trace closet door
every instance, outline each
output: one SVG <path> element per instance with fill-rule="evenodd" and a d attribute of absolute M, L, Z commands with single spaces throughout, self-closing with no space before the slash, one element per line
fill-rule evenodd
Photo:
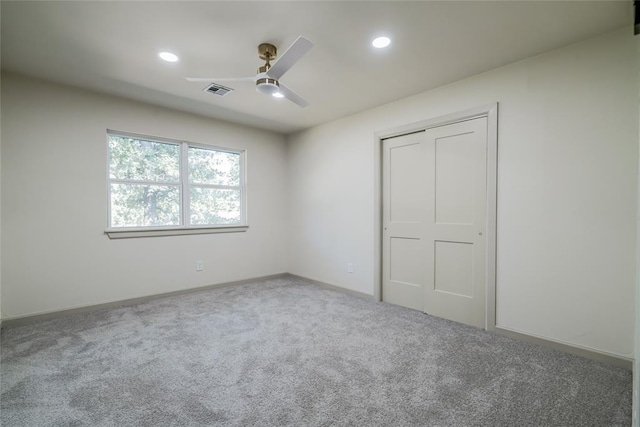
<path fill-rule="evenodd" d="M 417 133 L 386 139 L 383 143 L 383 301 L 424 311 L 433 315 L 483 328 L 485 324 L 486 302 L 486 243 L 487 173 L 487 118 L 478 118 L 433 128 Z"/>

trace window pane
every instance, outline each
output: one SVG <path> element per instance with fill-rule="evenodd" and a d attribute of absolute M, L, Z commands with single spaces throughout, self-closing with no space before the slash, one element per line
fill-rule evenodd
<path fill-rule="evenodd" d="M 136 139 L 121 136 L 109 135 L 110 179 L 175 182 L 180 180 L 179 164 L 180 160 L 180 149 L 179 145 Z"/>
<path fill-rule="evenodd" d="M 179 186 L 128 184 L 113 183 L 111 187 L 111 227 L 161 226 L 180 225 L 180 193 Z"/>
<path fill-rule="evenodd" d="M 240 190 L 201 188 L 191 188 L 190 210 L 191 216 L 191 225 L 209 225 L 238 224 L 241 222 L 240 195 Z"/>
<path fill-rule="evenodd" d="M 224 185 L 235 186 L 240 186 L 240 154 L 192 147 L 189 147 L 188 152 L 189 174 L 189 179 L 190 183 L 201 184 Z"/>

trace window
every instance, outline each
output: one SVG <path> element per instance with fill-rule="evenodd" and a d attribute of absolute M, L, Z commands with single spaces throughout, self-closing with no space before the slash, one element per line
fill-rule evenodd
<path fill-rule="evenodd" d="M 108 232 L 126 231 L 168 230 L 245 227 L 244 151 L 235 150 L 119 133 L 108 131 L 108 207 Z"/>

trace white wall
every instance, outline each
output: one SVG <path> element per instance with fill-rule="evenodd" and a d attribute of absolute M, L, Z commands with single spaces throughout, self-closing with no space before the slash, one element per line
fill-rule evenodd
<path fill-rule="evenodd" d="M 2 78 L 2 236 L 2 308 L 6 318 L 59 310 L 280 273 L 287 272 L 285 218 L 286 209 L 285 172 L 286 144 L 281 135 L 62 86 L 5 74 Z M 106 128 L 247 150 L 247 170 L 249 230 L 244 233 L 217 234 L 111 240 L 104 234 L 106 223 Z M 204 272 L 195 272 L 195 260 L 204 260 Z"/>
<path fill-rule="evenodd" d="M 373 134 L 379 131 L 499 101 L 499 130 L 497 272 L 497 326 L 520 332 L 620 356 L 633 357 L 638 139 L 637 77 L 633 37 L 628 28 L 542 55 L 290 136 L 288 142 L 290 233 L 290 272 L 360 292 L 374 295 L 374 272 L 379 260 L 375 259 L 374 220 L 379 198 L 374 192 L 375 163 L 379 156 Z M 355 274 L 346 273 L 346 263 L 354 262 Z"/>

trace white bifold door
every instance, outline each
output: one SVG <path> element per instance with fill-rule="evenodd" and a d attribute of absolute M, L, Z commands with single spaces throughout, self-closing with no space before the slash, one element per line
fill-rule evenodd
<path fill-rule="evenodd" d="M 482 117 L 383 140 L 383 264 L 382 297 L 383 301 L 423 311 L 432 315 L 484 328 L 486 315 L 486 264 L 487 158 L 487 118 Z"/>

